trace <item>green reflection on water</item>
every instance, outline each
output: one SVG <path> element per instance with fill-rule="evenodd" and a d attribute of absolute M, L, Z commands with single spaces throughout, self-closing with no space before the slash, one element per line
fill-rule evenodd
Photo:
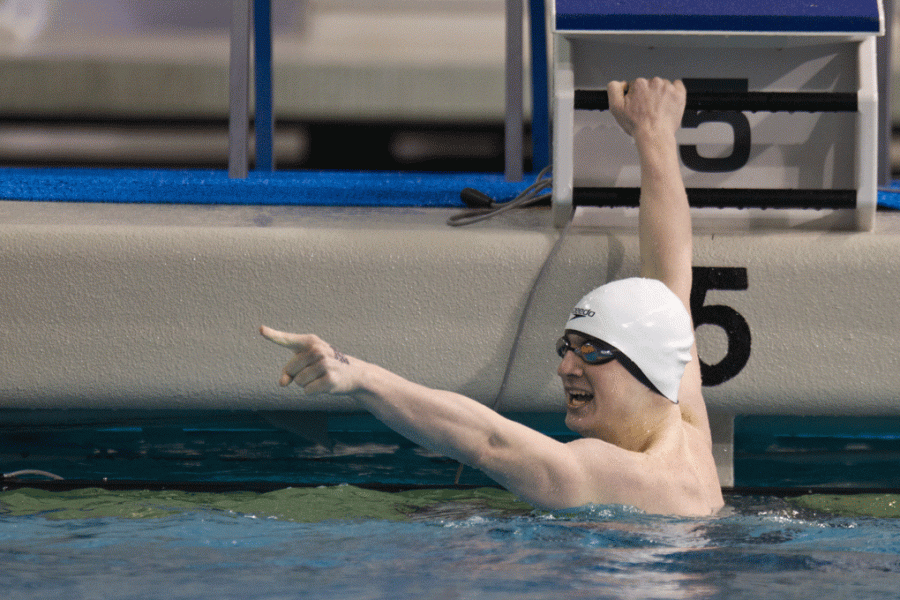
<path fill-rule="evenodd" d="M 481 488 L 469 490 L 427 489 L 389 493 L 345 485 L 328 487 L 290 488 L 265 493 L 249 492 L 210 493 L 175 491 L 116 491 L 92 488 L 58 492 L 28 489 L 0 492 L 0 516 L 37 516 L 57 520 L 113 517 L 135 519 L 154 519 L 192 511 L 213 511 L 306 523 L 334 520 L 378 519 L 395 521 L 446 517 L 457 518 L 473 514 L 499 516 L 530 514 L 534 508 L 505 491 L 493 488 Z"/>
<path fill-rule="evenodd" d="M 0 493 L 0 517 L 35 516 L 55 520 L 106 518 L 149 519 L 166 517 L 186 512 L 211 511 L 238 516 L 251 516 L 306 523 L 340 520 L 368 520 L 409 521 L 441 519 L 455 520 L 477 515 L 484 517 L 506 517 L 535 514 L 535 509 L 505 490 L 495 488 L 457 489 L 428 488 L 397 492 L 385 492 L 348 485 L 322 487 L 288 488 L 265 493 L 251 492 L 208 492 L 83 489 L 67 491 L 49 491 L 25 488 Z M 839 516 L 865 516 L 879 518 L 900 518 L 900 494 L 812 494 L 785 500 L 796 507 Z"/>
<path fill-rule="evenodd" d="M 847 495 L 813 494 L 795 498 L 792 502 L 801 507 L 831 514 L 846 516 L 866 516 L 880 518 L 900 518 L 900 494 L 851 494 Z"/>

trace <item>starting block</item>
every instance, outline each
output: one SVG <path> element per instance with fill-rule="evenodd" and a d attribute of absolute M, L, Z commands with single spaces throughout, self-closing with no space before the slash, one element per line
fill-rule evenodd
<path fill-rule="evenodd" d="M 684 81 L 688 91 L 687 105 L 678 140 L 684 178 L 692 208 L 819 209 L 843 213 L 859 231 L 873 229 L 877 202 L 877 170 L 878 118 L 875 38 L 884 33 L 885 21 L 882 0 L 820 0 L 814 4 L 798 0 L 699 0 L 689 3 L 673 0 L 602 2 L 591 0 L 555 0 L 548 4 L 552 43 L 553 187 L 552 201 L 555 225 L 564 226 L 578 206 L 628 207 L 639 204 L 639 162 L 634 146 L 609 114 L 605 86 L 610 81 L 659 76 Z"/>

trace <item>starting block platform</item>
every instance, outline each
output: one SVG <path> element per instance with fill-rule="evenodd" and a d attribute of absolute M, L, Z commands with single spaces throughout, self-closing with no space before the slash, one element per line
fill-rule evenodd
<path fill-rule="evenodd" d="M 636 206 L 639 177 L 636 151 L 608 113 L 605 86 L 609 81 L 658 76 L 684 81 L 689 93 L 679 141 L 684 176 L 692 206 L 756 209 L 815 209 L 839 212 L 862 231 L 873 228 L 877 198 L 877 91 L 875 37 L 884 33 L 884 12 L 880 0 L 803 2 L 798 0 L 713 0 L 690 2 L 633 0 L 613 3 L 584 0 L 556 0 L 549 5 L 552 31 L 554 220 L 561 227 L 577 206 Z"/>

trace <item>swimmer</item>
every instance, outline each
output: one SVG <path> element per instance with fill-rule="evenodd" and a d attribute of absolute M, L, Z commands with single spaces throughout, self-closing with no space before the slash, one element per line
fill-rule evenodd
<path fill-rule="evenodd" d="M 553 510 L 596 504 L 631 505 L 649 513 L 692 516 L 714 514 L 724 505 L 711 449 L 712 445 L 689 309 L 692 272 L 692 231 L 687 197 L 681 174 L 675 135 L 681 121 L 686 95 L 683 83 L 657 79 L 609 83 L 610 110 L 621 127 L 634 139 L 641 162 L 639 226 L 641 277 L 612 282 L 587 294 L 574 308 L 556 347 L 561 359 L 558 370 L 567 398 L 566 425 L 583 437 L 565 444 L 502 416 L 481 403 L 458 394 L 424 387 L 375 365 L 342 353 L 314 335 L 285 333 L 262 326 L 261 335 L 295 353 L 280 376 L 280 385 L 299 384 L 307 394 L 331 393 L 352 396 L 381 421 L 413 442 L 485 472 L 502 486 L 537 507 Z"/>

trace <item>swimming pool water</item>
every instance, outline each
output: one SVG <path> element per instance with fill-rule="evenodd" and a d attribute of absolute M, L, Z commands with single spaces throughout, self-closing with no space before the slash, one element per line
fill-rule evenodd
<path fill-rule="evenodd" d="M 348 417 L 330 424 L 336 447 L 329 452 L 268 424 L 257 415 L 161 413 L 130 418 L 127 413 L 55 416 L 3 411 L 0 420 L 0 454 L 5 472 L 28 467 L 49 470 L 77 482 L 129 483 L 139 489 L 78 489 L 58 491 L 12 487 L 0 492 L 0 591 L 9 600 L 54 598 L 178 599 L 377 598 L 704 598 L 737 600 L 783 598 L 896 598 L 900 583 L 900 496 L 884 495 L 775 497 L 728 496 L 728 509 L 713 519 L 684 519 L 649 516 L 621 507 L 594 507 L 559 513 L 539 513 L 497 488 L 445 489 L 455 478 L 457 463 L 424 451 L 366 420 Z M 742 485 L 899 487 L 900 425 L 896 420 L 830 421 L 777 418 L 738 422 L 736 441 L 736 476 Z M 355 486 L 373 483 L 436 486 L 393 494 Z M 492 483 L 482 474 L 466 468 L 461 482 L 478 487 Z M 564 439 L 566 430 L 549 419 L 537 423 L 543 431 Z M 142 491 L 143 482 L 161 487 L 174 483 L 168 491 Z M 214 494 L 215 482 L 243 491 Z"/>
<path fill-rule="evenodd" d="M 400 494 L 373 492 L 346 485 L 265 493 L 209 494 L 83 490 L 64 492 L 21 490 L 0 492 L 0 585 L 9 600 L 75 598 L 267 599 L 286 598 L 336 599 L 475 598 L 702 598 L 735 600 L 785 598 L 896 598 L 900 583 L 900 519 L 838 515 L 775 497 L 729 497 L 729 507 L 715 518 L 691 519 L 650 516 L 622 507 L 594 507 L 554 513 L 535 512 L 500 490 L 422 490 Z"/>

